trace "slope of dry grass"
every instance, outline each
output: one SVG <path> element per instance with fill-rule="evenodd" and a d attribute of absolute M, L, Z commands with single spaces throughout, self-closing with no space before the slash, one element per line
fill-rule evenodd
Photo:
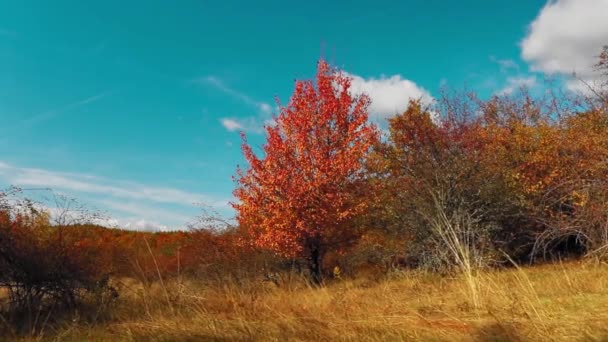
<path fill-rule="evenodd" d="M 393 274 L 393 279 L 374 281 L 361 279 L 336 281 L 321 289 L 310 289 L 298 281 L 286 282 L 280 287 L 268 282 L 231 283 L 220 286 L 210 286 L 191 280 L 181 282 L 165 282 L 166 288 L 155 285 L 146 289 L 134 281 L 122 281 L 122 298 L 112 310 L 108 321 L 86 324 L 77 318 L 57 326 L 46 327 L 42 337 L 29 339 L 72 341 L 233 341 L 309 341 L 349 340 L 364 341 L 396 341 L 411 340 L 434 341 L 603 341 L 608 339 L 608 265 L 588 262 L 578 262 L 475 274 L 473 286 L 465 277 L 442 277 L 413 271 Z M 477 305 L 470 299 L 473 290 L 478 294 Z"/>

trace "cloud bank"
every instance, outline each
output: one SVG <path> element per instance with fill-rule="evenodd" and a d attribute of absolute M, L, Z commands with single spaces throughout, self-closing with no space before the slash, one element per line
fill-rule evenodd
<path fill-rule="evenodd" d="M 559 0 L 548 2 L 530 25 L 527 34 L 521 43 L 521 57 L 530 64 L 532 71 L 542 72 L 548 75 L 568 75 L 574 72 L 582 79 L 588 82 L 592 82 L 597 78 L 592 68 L 597 61 L 597 57 L 603 45 L 608 44 L 608 0 Z M 568 84 L 571 89 L 576 87 L 576 81 L 570 81 Z"/>

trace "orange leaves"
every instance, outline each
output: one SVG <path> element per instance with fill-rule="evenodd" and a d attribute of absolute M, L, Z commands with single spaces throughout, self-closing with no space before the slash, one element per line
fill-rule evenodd
<path fill-rule="evenodd" d="M 362 163 L 372 146 L 378 139 L 378 131 L 367 122 L 369 99 L 365 96 L 353 97 L 350 92 L 350 80 L 338 71 L 331 68 L 325 61 L 320 60 L 315 81 L 296 81 L 294 93 L 287 106 L 283 106 L 273 125 L 266 127 L 267 141 L 263 148 L 265 156 L 261 159 L 254 154 L 243 136 L 243 153 L 250 165 L 247 171 L 237 170 L 237 188 L 234 193 L 240 202 L 233 205 L 237 211 L 239 223 L 249 229 L 256 245 L 286 256 L 303 255 L 308 241 L 317 240 L 324 246 L 329 247 L 339 243 L 345 235 L 356 235 L 344 224 L 361 212 L 361 188 L 350 185 L 364 181 Z"/>

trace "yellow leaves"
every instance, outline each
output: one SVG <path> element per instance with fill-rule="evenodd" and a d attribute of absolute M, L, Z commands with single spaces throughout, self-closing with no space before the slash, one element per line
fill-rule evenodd
<path fill-rule="evenodd" d="M 573 201 L 573 205 L 577 207 L 584 207 L 588 204 L 589 198 L 589 197 L 588 193 L 580 192 L 576 190 L 574 190 L 571 195 L 572 201 Z"/>

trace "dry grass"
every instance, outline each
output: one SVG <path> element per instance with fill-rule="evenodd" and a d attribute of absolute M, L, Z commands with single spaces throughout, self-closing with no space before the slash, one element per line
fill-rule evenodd
<path fill-rule="evenodd" d="M 295 280 L 279 287 L 267 282 L 254 282 L 238 285 L 232 283 L 221 286 L 210 286 L 191 280 L 182 283 L 166 282 L 164 288 L 158 284 L 146 289 L 133 280 L 122 281 L 122 297 L 107 322 L 88 325 L 75 320 L 47 329 L 41 339 L 68 341 L 288 341 L 398 341 L 411 340 L 434 341 L 608 341 L 608 265 L 588 262 L 558 264 L 503 271 L 492 271 L 473 275 L 478 293 L 477 304 L 470 297 L 470 280 L 465 276 L 449 278 L 417 272 L 403 272 L 391 280 L 373 281 L 364 280 L 336 281 L 321 289 L 312 289 Z"/>

